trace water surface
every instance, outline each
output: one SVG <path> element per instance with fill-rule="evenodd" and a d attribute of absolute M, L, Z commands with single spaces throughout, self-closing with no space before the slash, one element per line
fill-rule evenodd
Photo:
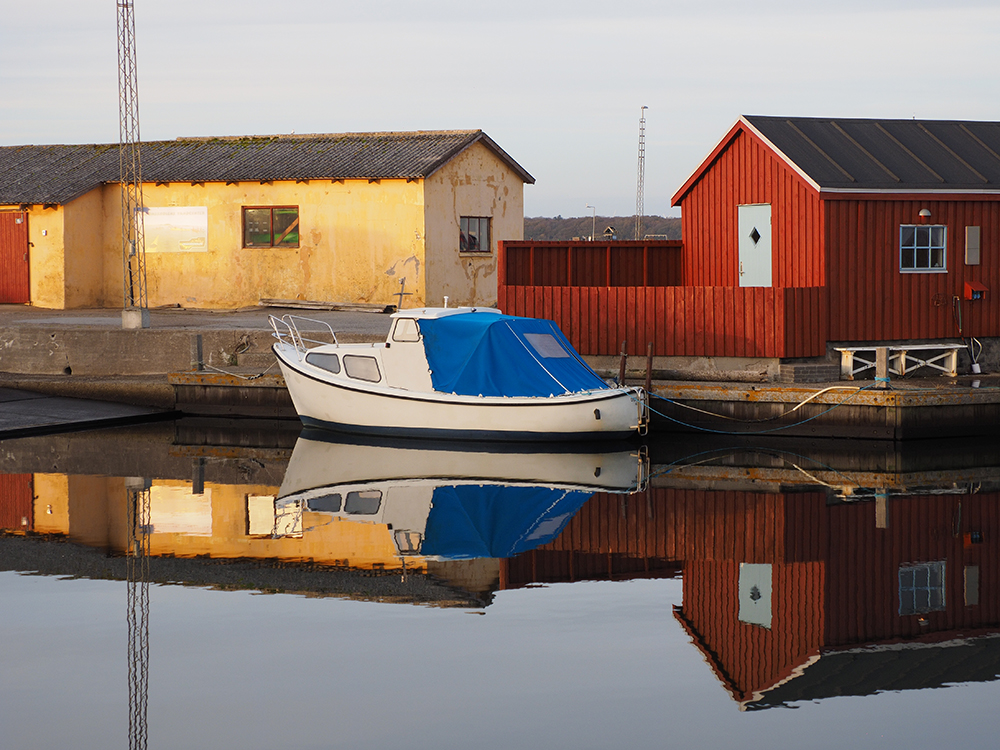
<path fill-rule="evenodd" d="M 3 669 L 0 673 L 0 733 L 4 747 L 168 747 L 664 747 L 940 747 L 953 744 L 957 726 L 967 747 L 991 747 L 1000 668 L 999 452 L 988 444 L 912 446 L 658 444 L 486 452 L 455 445 L 360 445 L 282 430 L 185 423 L 5 442 L 0 460 L 0 602 Z"/>

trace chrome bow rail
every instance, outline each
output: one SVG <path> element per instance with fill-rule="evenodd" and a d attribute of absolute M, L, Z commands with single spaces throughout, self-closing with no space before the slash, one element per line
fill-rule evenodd
<path fill-rule="evenodd" d="M 269 316 L 268 320 L 272 330 L 272 335 L 280 344 L 293 348 L 301 359 L 312 346 L 331 344 L 338 345 L 336 335 L 329 323 L 315 319 L 289 314 L 279 317 Z M 324 334 L 323 327 L 330 333 L 330 341 L 310 337 L 318 334 L 307 329 L 304 333 L 299 329 L 302 322 L 313 324 L 320 327 L 319 336 Z"/>

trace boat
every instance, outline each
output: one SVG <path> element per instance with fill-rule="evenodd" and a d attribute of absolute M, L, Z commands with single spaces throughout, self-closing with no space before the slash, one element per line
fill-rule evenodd
<path fill-rule="evenodd" d="M 275 342 L 272 347 L 298 415 L 304 424 L 343 432 L 390 436 L 485 440 L 545 440 L 620 439 L 645 433 L 648 423 L 647 393 L 641 388 L 607 383 L 585 363 L 553 321 L 506 315 L 494 308 L 414 308 L 394 313 L 386 340 L 378 343 L 339 343 L 330 324 L 293 315 L 269 316 Z"/>
<path fill-rule="evenodd" d="M 645 447 L 601 446 L 579 450 L 560 450 L 563 446 L 522 444 L 516 449 L 497 452 L 479 449 L 484 444 L 394 440 L 362 444 L 341 441 L 329 431 L 306 428 L 298 439 L 276 498 L 271 520 L 272 536 L 300 536 L 305 530 L 336 521 L 385 525 L 400 558 L 417 556 L 439 560 L 512 557 L 555 539 L 577 511 L 596 492 L 627 494 L 644 490 L 649 479 L 649 460 Z"/>

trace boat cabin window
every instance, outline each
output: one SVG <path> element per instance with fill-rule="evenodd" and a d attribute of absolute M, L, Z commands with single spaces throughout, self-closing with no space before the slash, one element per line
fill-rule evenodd
<path fill-rule="evenodd" d="M 340 493 L 333 493 L 325 495 L 311 498 L 307 501 L 308 510 L 316 512 L 336 513 L 341 510 L 342 501 L 342 497 Z"/>
<path fill-rule="evenodd" d="M 306 355 L 306 362 L 336 374 L 340 373 L 341 367 L 338 354 L 311 352 Z"/>
<path fill-rule="evenodd" d="M 392 340 L 396 342 L 416 342 L 420 340 L 420 335 L 416 320 L 412 319 L 401 318 L 396 320 L 392 336 Z"/>
<path fill-rule="evenodd" d="M 544 358 L 568 358 L 571 356 L 560 343 L 552 334 L 544 333 L 525 333 L 524 337 L 539 355 Z"/>
<path fill-rule="evenodd" d="M 378 382 L 381 378 L 377 361 L 374 357 L 353 355 L 344 355 L 343 360 L 344 367 L 348 376 L 352 378 L 372 382 Z"/>
<path fill-rule="evenodd" d="M 353 515 L 373 515 L 377 513 L 380 506 L 382 495 L 381 491 L 375 490 L 370 490 L 366 491 L 356 491 L 348 492 L 344 506 L 345 513 Z"/>

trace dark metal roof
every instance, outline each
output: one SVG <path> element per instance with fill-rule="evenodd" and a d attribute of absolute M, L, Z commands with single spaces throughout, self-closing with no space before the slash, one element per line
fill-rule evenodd
<path fill-rule="evenodd" d="M 201 182 L 299 180 L 310 179 L 426 179 L 461 152 L 478 142 L 486 146 L 527 184 L 535 179 L 480 130 L 394 133 L 363 133 L 183 139 L 142 143 L 142 176 L 144 182 Z M 103 183 L 116 182 L 119 174 L 118 145 L 0 146 L 0 204 L 64 204 Z"/>
<path fill-rule="evenodd" d="M 1000 638 L 994 636 L 960 639 L 939 644 L 918 644 L 909 646 L 860 648 L 848 651 L 826 653 L 797 676 L 764 693 L 761 697 L 746 704 L 747 710 L 757 710 L 804 701 L 814 701 L 837 696 L 864 696 L 881 692 L 938 688 L 956 684 L 993 681 L 1000 677 Z"/>
<path fill-rule="evenodd" d="M 899 191 L 915 190 L 952 191 L 1000 191 L 1000 122 L 880 119 L 846 119 L 743 116 L 744 120 L 822 189 L 884 190 Z"/>

